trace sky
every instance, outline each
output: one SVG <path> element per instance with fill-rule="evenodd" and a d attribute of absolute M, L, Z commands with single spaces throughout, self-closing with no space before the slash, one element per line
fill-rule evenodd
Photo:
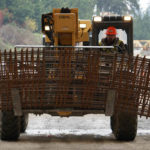
<path fill-rule="evenodd" d="M 150 0 L 140 0 L 140 6 L 143 11 L 145 11 L 148 6 L 150 6 Z"/>

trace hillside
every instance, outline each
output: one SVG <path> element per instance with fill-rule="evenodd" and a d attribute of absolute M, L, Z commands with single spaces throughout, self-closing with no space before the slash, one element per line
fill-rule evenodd
<path fill-rule="evenodd" d="M 18 26 L 10 24 L 6 24 L 8 25 L 3 25 L 0 29 L 0 48 L 1 50 L 13 48 L 16 45 L 35 45 L 39 44 L 37 45 L 43 44 L 41 43 L 42 41 L 42 34 L 36 33 L 32 33 L 32 32 L 28 30 L 23 28 L 19 28 Z"/>

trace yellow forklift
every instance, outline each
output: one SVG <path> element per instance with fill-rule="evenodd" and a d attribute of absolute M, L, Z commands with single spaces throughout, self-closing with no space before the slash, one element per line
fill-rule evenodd
<path fill-rule="evenodd" d="M 111 116 L 111 128 L 117 140 L 132 141 L 136 137 L 137 127 L 137 115 L 149 117 L 150 116 L 149 105 L 149 86 L 150 62 L 145 58 L 133 57 L 133 29 L 132 18 L 129 16 L 107 17 L 95 16 L 92 21 L 92 28 L 91 25 L 91 21 L 78 19 L 78 8 L 62 8 L 58 9 L 54 8 L 52 13 L 44 14 L 42 16 L 42 31 L 45 36 L 43 39 L 43 45 L 16 45 L 14 50 L 6 51 L 0 53 L 0 95 L 1 123 L 1 140 L 18 140 L 22 126 L 26 127 L 27 121 L 24 116 L 29 113 L 40 114 L 47 113 L 47 114 L 65 117 L 72 116 L 81 116 L 87 114 L 104 114 L 107 116 Z M 98 46 L 98 37 L 100 31 L 107 28 L 110 25 L 125 30 L 127 34 L 127 43 L 128 57 L 124 54 L 108 54 L 102 51 L 103 48 L 111 49 L 115 46 Z M 92 34 L 91 45 L 89 35 L 92 30 Z M 23 124 L 20 122 L 21 116 Z"/>

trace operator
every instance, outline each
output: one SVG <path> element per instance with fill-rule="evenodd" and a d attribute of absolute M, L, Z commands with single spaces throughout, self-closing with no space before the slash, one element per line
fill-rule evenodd
<path fill-rule="evenodd" d="M 119 40 L 118 36 L 117 38 L 116 36 L 117 32 L 115 27 L 111 26 L 107 28 L 106 33 L 106 38 L 103 38 L 99 44 L 101 46 L 114 46 L 114 48 L 112 49 L 104 48 L 103 51 L 109 52 L 113 52 L 126 53 L 127 51 L 123 42 L 124 41 Z"/>

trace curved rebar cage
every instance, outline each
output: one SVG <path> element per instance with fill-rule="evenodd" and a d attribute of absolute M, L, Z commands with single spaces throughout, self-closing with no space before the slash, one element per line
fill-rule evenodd
<path fill-rule="evenodd" d="M 125 55 L 113 54 L 109 53 L 107 54 L 93 48 L 86 49 L 82 48 L 25 48 L 20 50 L 13 50 L 0 52 L 0 107 L 2 111 L 12 111 L 14 106 L 13 97 L 13 93 L 14 89 L 18 91 L 22 111 L 36 112 L 36 110 L 47 111 L 61 110 L 82 111 L 87 111 L 90 113 L 94 111 L 105 113 L 107 94 L 110 89 L 117 91 L 114 108 L 134 112 L 140 115 L 149 117 L 150 115 L 150 74 L 150 60 L 145 58 L 133 57 L 129 57 Z"/>

